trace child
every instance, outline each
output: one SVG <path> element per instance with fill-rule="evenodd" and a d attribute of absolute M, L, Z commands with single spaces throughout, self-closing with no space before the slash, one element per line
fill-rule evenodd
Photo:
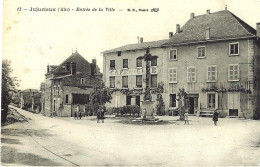
<path fill-rule="evenodd" d="M 185 121 L 185 125 L 186 125 L 186 121 L 189 126 L 188 114 L 189 113 L 185 112 L 184 117 Z"/>

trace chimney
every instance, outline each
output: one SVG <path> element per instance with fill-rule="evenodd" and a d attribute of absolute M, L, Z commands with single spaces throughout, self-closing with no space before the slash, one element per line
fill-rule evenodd
<path fill-rule="evenodd" d="M 138 43 L 140 43 L 139 38 L 140 37 L 137 37 L 138 41 Z"/>
<path fill-rule="evenodd" d="M 95 66 L 96 64 L 96 59 L 92 59 L 92 62 Z"/>
<path fill-rule="evenodd" d="M 143 43 L 143 37 L 140 37 L 140 43 Z"/>
<path fill-rule="evenodd" d="M 195 14 L 193 13 L 190 14 L 190 19 L 193 19 L 195 16 Z"/>
<path fill-rule="evenodd" d="M 47 66 L 47 73 L 51 72 L 50 71 L 50 68 L 48 64 Z"/>
<path fill-rule="evenodd" d="M 180 33 L 180 25 L 178 24 L 176 24 L 176 33 Z"/>
<path fill-rule="evenodd" d="M 260 22 L 256 24 L 256 34 L 259 38 L 260 37 Z"/>
<path fill-rule="evenodd" d="M 169 32 L 169 38 L 172 38 L 173 36 L 173 32 Z"/>
<path fill-rule="evenodd" d="M 210 9 L 208 9 L 207 12 L 207 14 L 210 14 Z"/>
<path fill-rule="evenodd" d="M 206 40 L 209 40 L 210 38 L 210 30 L 209 26 L 206 30 Z"/>

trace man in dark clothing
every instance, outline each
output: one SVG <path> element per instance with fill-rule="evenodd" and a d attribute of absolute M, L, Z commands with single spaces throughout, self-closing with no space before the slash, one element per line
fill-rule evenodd
<path fill-rule="evenodd" d="M 104 109 L 101 109 L 101 118 L 99 118 L 103 121 L 101 122 L 104 123 Z"/>
<path fill-rule="evenodd" d="M 77 118 L 77 112 L 75 110 L 74 115 L 75 121 Z"/>
<path fill-rule="evenodd" d="M 97 114 L 97 122 L 98 124 L 101 116 L 100 109 L 98 109 Z"/>
<path fill-rule="evenodd" d="M 213 116 L 213 120 L 216 127 L 217 125 L 218 118 L 218 114 L 217 110 L 214 110 Z"/>

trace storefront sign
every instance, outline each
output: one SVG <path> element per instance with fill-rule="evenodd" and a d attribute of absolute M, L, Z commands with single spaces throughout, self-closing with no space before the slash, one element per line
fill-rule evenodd
<path fill-rule="evenodd" d="M 112 76 L 122 76 L 137 75 L 144 75 L 146 72 L 145 68 L 137 68 L 135 69 L 123 69 L 119 70 L 113 69 L 115 70 L 109 70 L 109 75 Z M 153 74 L 158 74 L 159 72 L 159 68 L 157 67 L 151 67 L 150 69 L 150 73 Z"/>

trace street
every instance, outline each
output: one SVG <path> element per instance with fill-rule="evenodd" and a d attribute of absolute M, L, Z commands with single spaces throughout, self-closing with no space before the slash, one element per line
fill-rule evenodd
<path fill-rule="evenodd" d="M 254 120 L 247 120 L 235 118 L 219 118 L 218 126 L 214 126 L 211 118 L 205 118 L 190 116 L 190 125 L 184 125 L 184 122 L 177 121 L 178 117 L 162 116 L 157 118 L 168 121 L 168 124 L 156 125 L 141 125 L 125 124 L 119 123 L 119 118 L 107 118 L 104 123 L 97 124 L 94 116 L 89 117 L 85 117 L 81 120 L 75 120 L 67 117 L 59 118 L 52 118 L 15 108 L 21 114 L 30 119 L 28 122 L 24 121 L 2 127 L 1 145 L 2 155 L 2 165 L 29 165 L 46 166 L 70 166 L 74 165 L 85 166 L 125 166 L 136 165 L 140 166 L 163 165 L 186 166 L 225 165 L 260 165 L 260 121 Z"/>

